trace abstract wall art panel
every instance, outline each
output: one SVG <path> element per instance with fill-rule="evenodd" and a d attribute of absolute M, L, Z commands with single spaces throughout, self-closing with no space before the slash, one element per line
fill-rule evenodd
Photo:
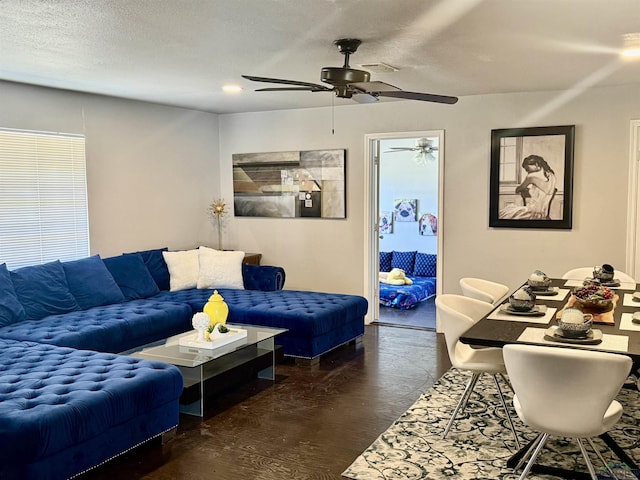
<path fill-rule="evenodd" d="M 234 199 L 234 216 L 242 216 L 294 218 L 346 219 L 346 150 L 342 149 L 333 150 L 319 150 L 236 154 L 232 154 Z"/>

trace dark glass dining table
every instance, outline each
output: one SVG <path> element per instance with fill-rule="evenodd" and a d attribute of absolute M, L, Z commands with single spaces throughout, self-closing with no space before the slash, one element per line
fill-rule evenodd
<path fill-rule="evenodd" d="M 507 344 L 520 343 L 548 345 L 563 347 L 576 347 L 576 345 L 565 343 L 538 342 L 529 340 L 521 340 L 520 338 L 527 327 L 541 328 L 555 325 L 555 314 L 546 326 L 533 322 L 525 322 L 526 317 L 521 317 L 519 321 L 508 321 L 486 318 L 492 315 L 490 312 L 460 337 L 462 343 L 478 346 L 502 347 Z M 619 297 L 613 313 L 614 324 L 610 325 L 600 324 L 594 324 L 594 327 L 606 334 L 628 337 L 627 351 L 613 350 L 608 350 L 600 345 L 580 345 L 578 347 L 628 355 L 634 362 L 634 366 L 640 365 L 640 324 L 637 331 L 619 329 L 623 313 L 631 314 L 640 310 L 640 301 L 637 302 L 637 306 L 627 306 L 623 305 L 624 294 L 632 294 L 640 289 L 640 285 L 635 285 L 632 289 L 630 284 L 621 283 L 621 288 L 613 288 Z M 567 280 L 561 279 L 552 279 L 551 286 L 570 290 L 562 301 L 550 296 L 537 296 L 535 304 L 542 305 L 560 310 L 569 299 L 571 292 L 575 287 L 565 286 Z"/>
<path fill-rule="evenodd" d="M 536 338 L 526 335 L 526 329 L 546 329 L 556 324 L 556 315 L 568 302 L 573 291 L 582 282 L 570 281 L 571 285 L 567 286 L 567 279 L 552 279 L 551 287 L 556 287 L 565 293 L 564 297 L 554 296 L 537 296 L 535 305 L 544 305 L 555 310 L 547 323 L 528 322 L 526 317 L 520 317 L 511 321 L 487 317 L 495 317 L 500 305 L 476 323 L 459 338 L 462 343 L 478 346 L 499 347 L 509 344 L 530 344 L 569 348 L 591 349 L 626 355 L 632 358 L 634 372 L 640 368 L 640 325 L 637 325 L 638 330 L 621 329 L 623 314 L 627 314 L 627 325 L 629 316 L 640 309 L 640 300 L 636 305 L 628 300 L 633 293 L 640 290 L 640 284 L 626 284 L 622 281 L 621 286 L 613 289 L 618 297 L 613 313 L 613 324 L 594 324 L 592 328 L 600 330 L 605 335 L 615 336 L 615 338 L 628 337 L 626 349 L 610 349 L 600 344 L 592 345 L 545 341 L 544 337 Z M 640 469 L 634 460 L 614 441 L 608 433 L 599 436 L 638 479 L 640 476 Z M 531 471 L 555 475 L 566 478 L 580 478 L 591 479 L 587 472 L 575 472 L 552 466 L 536 464 Z M 528 445 L 520 450 L 508 460 L 507 466 L 513 468 L 527 451 Z M 624 302 L 626 293 L 628 302 Z M 509 301 L 505 298 L 503 303 Z"/>

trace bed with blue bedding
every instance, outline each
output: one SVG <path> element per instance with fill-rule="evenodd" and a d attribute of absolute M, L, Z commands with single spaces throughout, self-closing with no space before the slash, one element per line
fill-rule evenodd
<path fill-rule="evenodd" d="M 436 295 L 436 265 L 437 255 L 413 251 L 405 252 L 392 251 L 390 252 L 380 252 L 380 272 L 388 272 L 394 268 L 404 269 L 406 277 L 412 281 L 412 285 L 394 285 L 379 281 L 379 291 L 380 305 L 403 310 L 414 308 L 417 304 Z"/>

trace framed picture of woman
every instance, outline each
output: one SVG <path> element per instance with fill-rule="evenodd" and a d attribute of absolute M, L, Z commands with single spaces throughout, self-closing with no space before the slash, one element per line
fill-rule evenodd
<path fill-rule="evenodd" d="M 490 208 L 489 227 L 561 229 L 572 229 L 572 199 L 574 140 L 575 125 L 561 126 L 503 129 L 491 130 Z"/>

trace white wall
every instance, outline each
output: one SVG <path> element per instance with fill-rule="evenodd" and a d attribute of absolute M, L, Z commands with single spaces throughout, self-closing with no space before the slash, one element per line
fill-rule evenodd
<path fill-rule="evenodd" d="M 165 246 L 175 249 L 216 242 L 214 232 L 204 212 L 212 199 L 221 195 L 232 204 L 231 154 L 238 153 L 308 149 L 347 148 L 347 218 L 343 220 L 303 219 L 228 218 L 224 247 L 264 253 L 263 263 L 281 265 L 287 270 L 287 288 L 363 294 L 364 251 L 364 161 L 364 134 L 445 129 L 444 162 L 444 217 L 440 221 L 443 245 L 443 291 L 458 292 L 458 279 L 466 274 L 487 277 L 515 287 L 536 267 L 555 277 L 573 266 L 592 265 L 606 262 L 622 269 L 625 261 L 626 211 L 630 120 L 640 118 L 640 85 L 594 89 L 571 96 L 562 91 L 462 97 L 456 106 L 407 101 L 335 107 L 335 134 L 331 134 L 332 108 L 306 109 L 216 116 L 212 114 L 145 103 L 0 82 L 0 127 L 86 133 L 91 239 L 92 252 L 107 256 L 129 250 Z M 547 126 L 576 124 L 573 230 L 488 229 L 490 129 L 520 126 Z"/>
<path fill-rule="evenodd" d="M 573 267 L 607 262 L 624 269 L 630 120 L 640 117 L 640 85 L 635 85 L 576 92 L 542 92 L 464 97 L 454 106 L 407 101 L 336 107 L 336 132 L 331 135 L 331 108 L 325 108 L 227 115 L 220 116 L 221 192 L 228 199 L 232 198 L 231 154 L 236 153 L 301 149 L 347 148 L 347 220 L 231 218 L 227 234 L 237 248 L 264 253 L 263 263 L 283 265 L 287 272 L 287 287 L 363 294 L 364 205 L 363 196 L 364 134 L 424 130 L 445 130 L 444 163 L 444 218 L 440 221 L 443 245 L 443 292 L 459 292 L 458 278 L 469 275 L 490 278 L 515 288 L 536 268 L 556 277 Z M 488 199 L 491 129 L 525 126 L 549 126 L 576 124 L 573 230 L 488 229 Z"/>
<path fill-rule="evenodd" d="M 75 133 L 85 133 L 91 252 L 107 256 L 133 250 L 166 246 L 175 249 L 215 243 L 215 234 L 206 214 L 208 204 L 218 195 L 218 116 L 213 114 L 146 103 L 30 86 L 0 81 L 0 127 Z"/>

